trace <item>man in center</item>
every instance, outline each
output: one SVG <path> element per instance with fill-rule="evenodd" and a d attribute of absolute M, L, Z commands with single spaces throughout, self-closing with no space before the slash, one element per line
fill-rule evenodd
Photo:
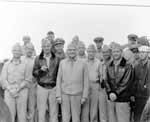
<path fill-rule="evenodd" d="M 88 73 L 87 64 L 81 59 L 77 57 L 77 49 L 76 45 L 75 45 L 71 43 L 71 44 L 68 45 L 67 50 L 67 58 L 61 61 L 60 64 L 57 79 L 56 95 L 57 101 L 61 104 L 62 112 L 62 121 L 65 122 L 70 122 L 70 118 L 72 117 L 72 122 L 80 122 L 81 109 L 81 105 L 85 103 L 88 97 L 89 83 L 88 77 Z"/>

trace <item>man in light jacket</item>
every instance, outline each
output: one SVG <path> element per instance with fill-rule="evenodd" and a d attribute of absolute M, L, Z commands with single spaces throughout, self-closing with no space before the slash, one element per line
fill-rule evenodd
<path fill-rule="evenodd" d="M 71 115 L 72 117 L 72 122 L 80 122 L 81 106 L 81 105 L 85 103 L 88 97 L 89 84 L 88 77 L 88 71 L 86 63 L 81 59 L 77 58 L 77 49 L 76 45 L 72 44 L 70 44 L 67 49 L 67 58 L 61 61 L 60 64 L 57 78 L 56 93 L 56 97 L 58 102 L 61 103 L 62 111 L 62 118 L 63 122 L 69 122 L 70 120 Z"/>

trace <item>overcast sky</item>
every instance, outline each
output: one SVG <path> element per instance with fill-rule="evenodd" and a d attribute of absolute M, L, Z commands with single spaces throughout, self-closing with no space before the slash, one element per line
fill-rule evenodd
<path fill-rule="evenodd" d="M 105 39 L 104 43 L 108 44 L 112 41 L 116 41 L 122 44 L 126 44 L 127 40 L 126 36 L 130 33 L 134 33 L 140 36 L 144 36 L 146 35 L 150 36 L 150 13 L 149 15 L 150 8 L 146 7 L 134 7 L 102 6 L 90 5 L 92 6 L 84 5 L 66 5 L 60 4 L 58 5 L 54 4 L 38 3 L 4 2 L 0 2 L 0 13 L 1 17 L 0 24 L 0 34 L 1 32 L 0 41 L 0 59 L 7 58 L 11 58 L 11 49 L 12 45 L 16 42 L 20 42 L 22 45 L 22 36 L 27 35 L 31 36 L 32 42 L 33 42 L 38 54 L 41 48 L 40 45 L 41 39 L 46 36 L 47 31 L 51 30 L 55 32 L 56 37 L 62 37 L 66 40 L 66 46 L 71 40 L 74 35 L 79 35 L 81 41 L 85 41 L 86 45 L 93 43 L 93 38 L 97 36 L 103 36 Z M 147 0 L 143 0 L 143 2 L 139 2 L 139 0 L 133 0 L 132 2 L 128 0 L 123 0 L 120 2 L 117 0 L 112 4 L 123 4 L 150 5 L 150 2 Z M 83 0 L 82 3 L 100 3 L 111 4 L 113 0 L 100 0 L 93 0 L 85 1 Z M 81 2 L 81 0 L 62 0 L 65 2 Z M 61 0 L 57 0 L 58 3 Z"/>

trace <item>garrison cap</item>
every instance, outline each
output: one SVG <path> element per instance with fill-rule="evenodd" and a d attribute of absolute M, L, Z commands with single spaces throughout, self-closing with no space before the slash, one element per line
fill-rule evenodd
<path fill-rule="evenodd" d="M 135 41 L 137 41 L 135 40 L 139 37 L 135 34 L 129 34 L 128 37 L 128 39 Z"/>
<path fill-rule="evenodd" d="M 150 48 L 147 46 L 141 46 L 140 48 L 139 46 L 139 51 L 142 52 L 150 52 Z"/>
<path fill-rule="evenodd" d="M 105 41 L 104 40 L 104 38 L 102 37 L 98 37 L 94 38 L 94 42 L 96 43 Z"/>
<path fill-rule="evenodd" d="M 138 38 L 137 42 L 140 46 L 141 45 L 149 46 L 149 42 L 148 39 L 143 36 L 139 38 Z"/>
<path fill-rule="evenodd" d="M 65 45 L 63 44 L 65 44 L 65 40 L 62 38 L 56 38 L 54 42 L 53 43 L 54 47 L 55 46 L 59 44 Z"/>
<path fill-rule="evenodd" d="M 53 31 L 49 31 L 48 30 L 47 35 L 49 35 L 53 34 L 54 36 L 54 32 Z"/>

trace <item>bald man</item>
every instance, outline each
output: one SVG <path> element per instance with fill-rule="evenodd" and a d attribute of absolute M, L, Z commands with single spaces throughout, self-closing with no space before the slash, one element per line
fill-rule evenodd
<path fill-rule="evenodd" d="M 70 122 L 70 118 L 72 115 L 72 122 L 80 122 L 81 106 L 82 105 L 86 102 L 88 95 L 89 86 L 88 79 L 88 72 L 86 63 L 82 60 L 77 57 L 77 49 L 76 45 L 73 44 L 69 44 L 67 48 L 67 58 L 61 61 L 60 64 L 60 65 L 57 78 L 56 93 L 56 97 L 58 102 L 61 103 L 62 113 L 62 121 L 65 122 Z"/>
<path fill-rule="evenodd" d="M 5 63 L 3 68 L 2 73 L 1 75 L 3 88 L 5 89 L 4 99 L 8 106 L 10 110 L 12 118 L 12 122 L 15 122 L 15 118 L 17 113 L 18 121 L 21 122 L 26 122 L 26 116 L 27 110 L 26 112 L 27 104 L 28 90 L 27 85 L 29 81 L 29 79 L 26 79 L 28 74 L 27 73 L 26 66 L 25 62 L 21 60 L 22 50 L 22 48 L 19 43 L 17 43 L 13 46 L 12 50 L 13 58 L 9 61 Z"/>

